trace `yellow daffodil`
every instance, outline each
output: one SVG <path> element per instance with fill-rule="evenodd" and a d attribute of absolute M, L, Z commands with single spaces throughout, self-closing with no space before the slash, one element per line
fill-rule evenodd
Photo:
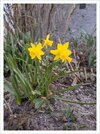
<path fill-rule="evenodd" d="M 40 61 L 41 60 L 41 56 L 45 54 L 44 53 L 42 50 L 43 47 L 41 43 L 40 43 L 36 45 L 31 43 L 31 47 L 29 49 L 28 47 L 29 54 L 31 57 L 31 59 L 33 59 L 37 57 Z"/>
<path fill-rule="evenodd" d="M 66 59 L 69 63 L 70 61 L 71 63 L 72 59 L 73 58 L 69 57 L 72 53 L 71 50 L 68 49 L 69 45 L 69 42 L 64 43 L 66 44 L 59 44 L 57 45 L 57 49 L 55 50 L 51 50 L 50 53 L 54 55 L 55 55 L 54 60 L 62 59 L 61 60 L 63 61 L 61 62 L 66 62 Z"/>
<path fill-rule="evenodd" d="M 44 42 L 44 47 L 45 45 L 47 49 L 48 46 L 52 46 L 53 42 L 52 40 L 49 40 L 50 36 L 50 34 L 47 35 L 45 40 L 43 40 Z"/>

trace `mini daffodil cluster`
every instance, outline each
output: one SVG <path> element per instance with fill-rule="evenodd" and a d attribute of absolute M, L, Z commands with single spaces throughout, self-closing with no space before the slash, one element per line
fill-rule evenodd
<path fill-rule="evenodd" d="M 46 53 L 42 50 L 45 46 L 47 50 L 48 45 L 49 46 L 51 47 L 53 45 L 53 41 L 48 38 L 50 38 L 50 34 L 49 33 L 44 41 L 43 39 L 43 44 L 40 43 L 36 44 L 31 43 L 31 47 L 29 48 L 28 49 L 29 54 L 32 60 L 33 59 L 37 57 L 39 60 L 42 60 L 41 56 L 42 56 Z M 72 60 L 73 59 L 69 56 L 72 54 L 72 51 L 68 49 L 69 45 L 69 42 L 65 42 L 67 43 L 61 44 L 62 43 L 57 44 L 57 49 L 53 50 L 49 50 L 51 51 L 49 52 L 55 56 L 53 60 L 59 60 L 59 59 L 63 61 L 61 62 L 67 62 L 65 61 L 71 62 Z"/>

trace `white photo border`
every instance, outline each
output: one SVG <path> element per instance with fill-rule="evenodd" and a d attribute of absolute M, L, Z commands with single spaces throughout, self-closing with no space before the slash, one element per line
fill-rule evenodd
<path fill-rule="evenodd" d="M 89 134 L 100 134 L 100 88 L 99 90 L 100 86 L 100 36 L 99 38 L 100 34 L 100 0 L 60 0 L 37 0 L 39 1 L 33 0 L 1 0 L 0 3 L 0 132 L 1 132 L 0 134 L 28 134 L 48 134 L 52 133 L 57 134 Z M 90 4 L 96 4 L 96 27 L 97 43 L 96 47 L 97 53 L 97 91 L 97 103 L 96 107 L 97 115 L 96 117 L 97 121 L 97 130 L 92 130 L 94 131 L 89 130 L 85 131 L 84 130 L 82 131 L 78 130 L 77 132 L 76 130 L 74 131 L 42 131 L 27 131 L 29 130 L 21 131 L 17 130 L 17 131 L 8 130 L 3 130 L 4 126 L 4 121 L 3 123 L 4 118 L 3 105 L 3 42 L 4 32 L 3 34 L 4 28 L 3 12 L 3 8 L 4 4 L 11 4 L 9 3 L 14 4 L 14 3 L 17 4 L 46 4 L 44 3 L 48 4 L 52 3 L 57 4 L 79 4 L 83 3 Z"/>

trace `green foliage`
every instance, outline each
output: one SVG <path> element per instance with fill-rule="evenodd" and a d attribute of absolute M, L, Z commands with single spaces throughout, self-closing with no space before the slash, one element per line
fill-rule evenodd
<path fill-rule="evenodd" d="M 96 39 L 93 35 L 89 34 L 88 33 L 85 37 L 87 46 L 87 52 L 86 52 L 88 56 L 89 54 L 88 59 L 88 65 L 92 67 L 96 65 Z"/>
<path fill-rule="evenodd" d="M 67 107 L 64 114 L 67 120 L 73 122 L 77 121 L 76 120 L 76 118 L 73 112 L 73 108 L 72 110 L 69 106 L 68 109 Z"/>
<path fill-rule="evenodd" d="M 74 41 L 73 46 L 73 47 L 77 53 L 77 55 L 78 55 L 80 59 L 79 59 L 82 64 L 84 65 L 85 64 L 86 65 L 87 64 L 87 67 L 91 67 L 92 68 L 96 66 L 96 37 L 91 34 L 84 34 L 82 33 L 81 37 L 78 39 L 77 40 L 73 39 L 73 43 Z M 87 63 L 85 63 L 86 61 Z"/>
<path fill-rule="evenodd" d="M 50 84 L 52 83 L 60 77 L 64 77 L 69 74 L 71 73 L 75 73 L 76 71 L 69 72 L 65 71 L 63 71 L 59 73 L 55 76 L 55 72 L 54 68 L 60 66 L 60 64 L 59 60 L 57 61 L 52 61 L 46 60 L 39 62 L 39 60 L 37 59 L 31 60 L 28 53 L 27 48 L 28 50 L 29 45 L 32 41 L 32 40 L 29 33 L 27 33 L 25 34 L 18 30 L 16 30 L 16 36 L 11 34 L 9 34 L 9 35 L 5 41 L 4 50 L 4 72 L 5 74 L 8 69 L 10 71 L 10 75 L 9 79 L 7 79 L 5 77 L 4 86 L 5 91 L 9 91 L 15 98 L 18 105 L 20 105 L 23 98 L 27 98 L 34 104 L 36 109 L 40 109 L 43 105 L 48 105 L 51 110 L 52 108 L 50 104 L 50 99 L 59 99 L 59 95 L 62 93 L 72 90 L 76 89 L 81 85 L 79 84 L 64 89 L 60 89 L 54 92 L 55 93 L 50 93 L 49 88 Z M 45 66 L 43 66 L 43 63 L 45 63 Z"/>
<path fill-rule="evenodd" d="M 72 123 L 70 124 L 65 125 L 63 129 L 66 130 L 76 130 L 75 124 L 74 126 Z"/>

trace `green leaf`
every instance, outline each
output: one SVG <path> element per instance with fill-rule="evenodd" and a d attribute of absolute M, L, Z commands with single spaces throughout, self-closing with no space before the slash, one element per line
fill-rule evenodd
<path fill-rule="evenodd" d="M 16 101 L 18 105 L 21 105 L 21 98 L 18 96 L 16 96 Z"/>
<path fill-rule="evenodd" d="M 69 75 L 70 74 L 77 73 L 75 72 L 80 72 L 80 70 L 76 70 L 69 72 L 64 72 L 66 71 L 61 72 L 57 75 L 53 77 L 52 76 L 51 82 L 53 82 L 62 77 L 65 77 Z"/>
<path fill-rule="evenodd" d="M 90 54 L 89 58 L 89 66 L 94 66 L 96 63 L 96 55 L 95 54 L 91 56 Z"/>
<path fill-rule="evenodd" d="M 34 101 L 36 110 L 37 109 L 40 109 L 44 102 L 44 100 L 40 98 L 39 99 L 35 99 Z"/>
<path fill-rule="evenodd" d="M 74 90 L 78 88 L 83 84 L 81 83 L 79 84 L 78 84 L 74 86 L 70 86 L 70 87 L 58 90 L 55 92 L 54 92 L 53 96 L 54 95 L 66 92 L 67 90 L 67 92 L 70 91 Z"/>
<path fill-rule="evenodd" d="M 71 116 L 73 112 L 73 110 L 69 107 L 68 107 L 65 112 L 65 116 L 68 118 L 71 117 Z"/>
<path fill-rule="evenodd" d="M 95 102 L 79 102 L 75 101 L 67 100 L 64 98 L 59 97 L 55 97 L 55 98 L 63 101 L 69 103 L 82 105 L 95 105 L 97 103 Z"/>
<path fill-rule="evenodd" d="M 31 95 L 32 88 L 30 84 L 27 79 L 25 79 L 24 75 L 21 73 L 19 69 L 15 69 L 14 67 L 14 71 L 15 73 L 18 77 L 22 87 L 26 95 L 29 96 Z"/>
<path fill-rule="evenodd" d="M 10 82 L 5 79 L 4 82 L 4 87 L 5 91 L 11 92 L 10 93 L 14 96 L 18 95 L 17 94 L 11 83 L 12 82 Z"/>
<path fill-rule="evenodd" d="M 41 92 L 37 90 L 33 90 L 35 91 L 31 91 L 32 95 L 41 95 Z"/>

